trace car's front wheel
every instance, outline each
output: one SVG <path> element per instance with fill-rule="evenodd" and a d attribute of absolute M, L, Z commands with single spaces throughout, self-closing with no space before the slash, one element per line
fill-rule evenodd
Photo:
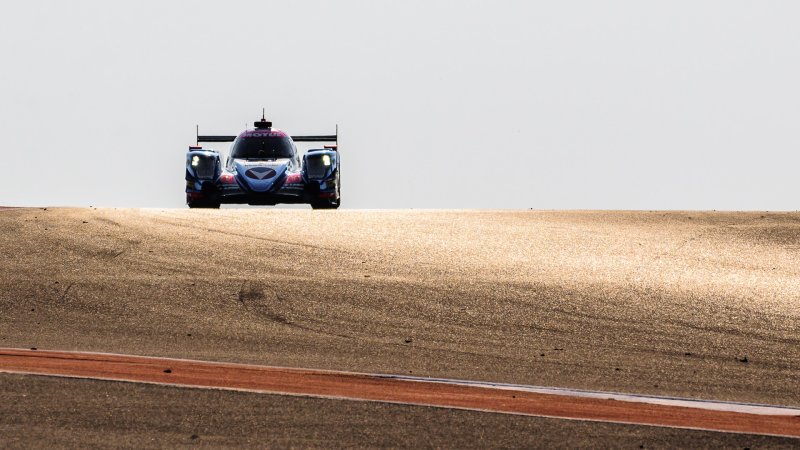
<path fill-rule="evenodd" d="M 317 209 L 336 209 L 339 207 L 340 203 L 339 201 L 327 201 L 325 202 L 315 202 L 311 203 L 311 205 L 312 209 L 316 210 Z"/>
<path fill-rule="evenodd" d="M 341 202 L 340 180 L 340 176 L 337 170 L 336 177 L 336 194 L 335 199 L 327 200 L 318 200 L 311 203 L 312 209 L 336 209 L 340 206 Z"/>
<path fill-rule="evenodd" d="M 220 203 L 204 202 L 195 201 L 191 201 L 187 203 L 189 207 L 189 208 L 193 209 L 198 208 L 215 209 L 219 209 L 220 207 Z"/>

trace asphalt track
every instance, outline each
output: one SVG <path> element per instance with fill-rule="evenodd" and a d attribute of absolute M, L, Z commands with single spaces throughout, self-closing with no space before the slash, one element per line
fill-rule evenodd
<path fill-rule="evenodd" d="M 14 209 L 0 213 L 0 287 L 0 346 L 122 353 L 254 364 L 459 379 L 798 407 L 798 360 L 800 215 L 787 213 L 376 211 L 174 210 Z M 220 424 L 202 416 L 194 417 L 220 444 L 328 446 L 332 441 L 342 445 L 451 446 L 612 446 L 667 445 L 792 446 L 798 442 L 782 438 L 562 420 L 409 406 L 267 396 L 282 408 L 250 416 L 238 407 L 257 408 L 262 394 L 214 393 Z M 117 419 L 130 410 L 147 410 L 162 398 L 186 416 L 207 409 L 208 394 L 172 387 L 111 387 L 108 382 L 0 375 L 0 410 L 13 403 L 27 414 L 0 411 L 0 444 L 37 445 L 55 432 L 67 443 L 132 443 L 112 440 L 138 427 L 160 447 L 178 442 L 171 431 Z M 104 416 L 92 399 L 101 391 L 116 399 L 114 414 Z M 174 431 L 187 427 L 158 410 L 150 412 Z M 259 434 L 267 419 L 283 425 L 268 435 Z M 350 435 L 321 425 L 350 427 Z M 71 414 L 49 415 L 66 408 Z M 66 405 L 85 405 L 79 411 Z"/>

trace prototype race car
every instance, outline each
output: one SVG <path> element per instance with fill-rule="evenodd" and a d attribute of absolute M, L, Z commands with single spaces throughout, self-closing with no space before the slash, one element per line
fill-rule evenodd
<path fill-rule="evenodd" d="M 341 204 L 340 185 L 340 161 L 338 149 L 338 126 L 336 135 L 292 136 L 272 127 L 272 123 L 263 118 L 255 123 L 254 129 L 248 129 L 236 136 L 197 136 L 197 146 L 190 146 L 186 156 L 186 202 L 190 208 L 219 208 L 222 203 L 261 205 L 274 205 L 280 203 L 309 203 L 313 209 L 337 209 Z M 230 153 L 223 164 L 219 152 L 201 147 L 200 142 L 232 142 Z M 309 150 L 300 158 L 294 142 L 333 142 L 321 148 Z"/>

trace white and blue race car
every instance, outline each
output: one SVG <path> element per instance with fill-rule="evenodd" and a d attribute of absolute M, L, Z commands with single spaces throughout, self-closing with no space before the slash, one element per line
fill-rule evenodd
<path fill-rule="evenodd" d="M 190 146 L 186 158 L 186 202 L 190 208 L 219 208 L 222 203 L 262 205 L 274 205 L 280 203 L 300 203 L 309 204 L 315 209 L 337 209 L 341 204 L 340 185 L 340 161 L 338 147 L 338 130 L 336 135 L 292 136 L 272 127 L 272 123 L 263 118 L 253 127 L 235 136 L 197 136 L 197 146 Z M 219 152 L 199 146 L 200 142 L 232 142 L 229 155 L 223 163 Z M 332 142 L 322 148 L 309 150 L 300 157 L 294 142 Z"/>

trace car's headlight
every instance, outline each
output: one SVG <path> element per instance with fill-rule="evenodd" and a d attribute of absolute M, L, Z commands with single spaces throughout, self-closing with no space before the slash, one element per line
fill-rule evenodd
<path fill-rule="evenodd" d="M 192 158 L 191 164 L 193 167 L 197 167 L 199 165 L 200 159 L 198 155 L 194 155 Z"/>
<path fill-rule="evenodd" d="M 326 167 L 331 165 L 331 159 L 329 155 L 327 154 L 326 154 L 322 156 L 322 161 L 324 166 L 326 166 Z"/>

